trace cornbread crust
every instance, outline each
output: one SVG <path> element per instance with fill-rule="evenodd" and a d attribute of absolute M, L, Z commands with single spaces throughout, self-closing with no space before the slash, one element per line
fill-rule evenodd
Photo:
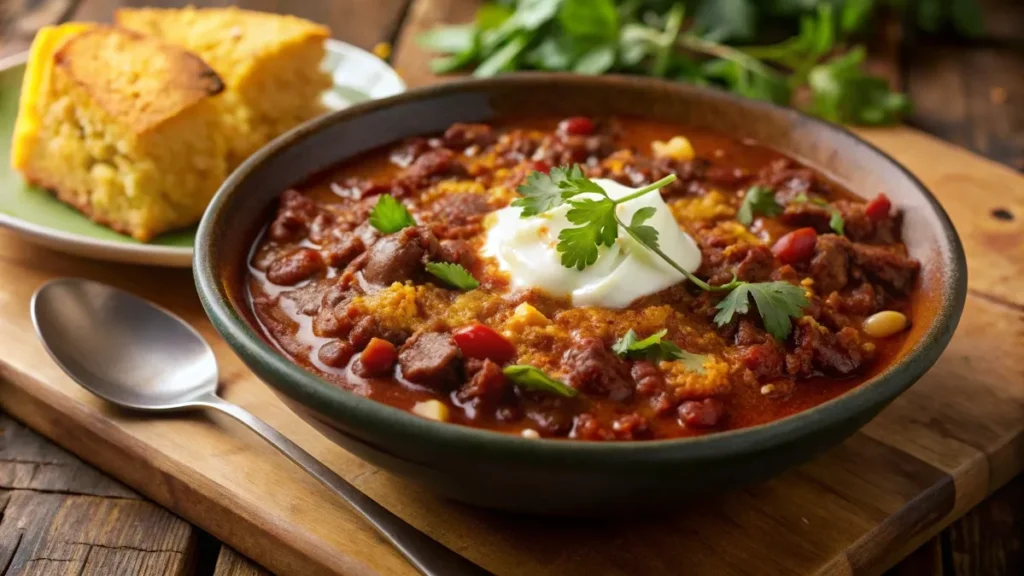
<path fill-rule="evenodd" d="M 145 242 L 162 232 L 195 223 L 226 174 L 224 137 L 217 129 L 217 111 L 213 97 L 224 89 L 218 75 L 198 57 L 162 41 L 125 30 L 101 26 L 67 30 L 64 26 L 40 31 L 33 50 L 32 74 L 37 75 L 34 98 L 23 100 L 12 163 L 30 182 L 53 190 L 58 199 L 77 208 L 93 220 Z"/>
<path fill-rule="evenodd" d="M 198 54 L 224 79 L 227 89 L 220 100 L 222 122 L 227 135 L 229 168 L 233 168 L 273 138 L 324 111 L 320 98 L 321 93 L 331 86 L 331 78 L 319 68 L 325 52 L 324 41 L 330 36 L 327 28 L 299 18 L 232 8 L 119 9 L 114 17 L 119 26 L 146 34 L 155 35 Z"/>

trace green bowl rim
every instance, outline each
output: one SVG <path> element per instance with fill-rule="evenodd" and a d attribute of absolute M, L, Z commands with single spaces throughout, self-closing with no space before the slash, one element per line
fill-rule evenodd
<path fill-rule="evenodd" d="M 921 182 L 893 158 L 846 129 L 773 104 L 743 98 L 722 91 L 656 79 L 622 76 L 585 76 L 549 73 L 519 73 L 484 79 L 464 79 L 417 89 L 383 99 L 360 104 L 308 122 L 273 141 L 246 161 L 226 180 L 212 201 L 198 229 L 193 273 L 200 299 L 214 326 L 243 359 L 259 364 L 271 377 L 270 385 L 312 410 L 357 429 L 384 427 L 413 443 L 427 438 L 446 444 L 454 451 L 493 455 L 498 447 L 504 459 L 599 465 L 614 456 L 616 462 L 697 460 L 747 454 L 790 442 L 840 421 L 864 414 L 874 406 L 882 407 L 916 382 L 934 363 L 949 342 L 961 315 L 967 292 L 966 258 L 956 231 L 942 206 Z M 946 275 L 939 283 L 940 299 L 933 324 L 901 359 L 854 389 L 810 409 L 765 424 L 696 437 L 642 441 L 596 442 L 562 439 L 529 439 L 487 430 L 432 421 L 341 389 L 295 364 L 265 341 L 229 303 L 213 258 L 215 233 L 224 217 L 223 209 L 234 189 L 264 160 L 324 127 L 367 113 L 425 98 L 438 97 L 467 90 L 538 84 L 568 84 L 599 89 L 606 84 L 625 83 L 641 89 L 675 90 L 682 94 L 691 93 L 772 114 L 788 114 L 794 124 L 807 124 L 846 140 L 849 145 L 863 146 L 900 171 L 928 202 L 939 220 L 949 251 L 937 251 Z"/>

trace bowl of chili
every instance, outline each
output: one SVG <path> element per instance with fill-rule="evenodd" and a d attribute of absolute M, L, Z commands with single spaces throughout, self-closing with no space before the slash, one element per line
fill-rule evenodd
<path fill-rule="evenodd" d="M 845 130 L 789 110 L 707 89 L 640 78 L 519 74 L 436 86 L 357 106 L 310 122 L 277 139 L 242 165 L 219 190 L 199 228 L 194 270 L 201 301 L 216 328 L 240 357 L 290 408 L 339 445 L 369 462 L 457 500 L 491 508 L 547 514 L 599 514 L 665 506 L 769 477 L 844 440 L 922 376 L 942 353 L 958 322 L 967 290 L 963 248 L 944 210 L 919 181 L 884 153 Z"/>

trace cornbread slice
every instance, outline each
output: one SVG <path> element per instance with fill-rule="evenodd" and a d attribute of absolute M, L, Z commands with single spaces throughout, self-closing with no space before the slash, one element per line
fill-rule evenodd
<path fill-rule="evenodd" d="M 302 122 L 322 113 L 321 94 L 332 85 L 330 76 L 320 70 L 320 65 L 325 53 L 324 43 L 329 35 L 329 29 L 299 18 L 232 8 L 186 9 L 119 9 L 115 17 L 118 25 L 141 33 L 155 35 L 196 53 L 219 73 L 227 88 L 221 102 L 223 122 L 229 145 L 228 167 L 233 168 L 270 140 Z"/>
<path fill-rule="evenodd" d="M 110 27 L 70 24 L 42 29 L 34 40 L 19 109 L 11 162 L 30 182 L 53 190 L 60 200 L 75 207 L 94 220 L 145 242 L 162 232 L 196 223 L 226 174 L 224 137 L 218 130 L 218 110 L 213 97 L 224 89 L 221 79 L 200 58 L 161 40 Z"/>

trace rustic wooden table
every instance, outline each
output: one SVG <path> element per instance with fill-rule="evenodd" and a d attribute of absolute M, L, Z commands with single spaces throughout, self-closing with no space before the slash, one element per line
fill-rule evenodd
<path fill-rule="evenodd" d="M 0 414 L 0 563 L 4 574 L 65 574 L 68 567 L 88 556 L 86 574 L 162 574 L 235 575 L 267 573 L 212 537 L 84 463 L 8 417 Z M 988 30 L 984 38 L 964 43 L 887 32 L 873 63 L 912 96 L 916 107 L 908 123 L 1024 172 L 1024 3 L 1019 0 L 988 0 L 984 3 Z M 246 0 L 239 4 L 258 10 L 290 12 L 331 26 L 335 37 L 368 49 L 382 42 L 395 46 L 392 62 L 411 86 L 432 81 L 423 53 L 415 46 L 415 34 L 434 23 L 462 21 L 471 17 L 476 0 L 332 0 L 313 2 Z M 1024 477 L 1017 478 L 890 570 L 891 575 L 973 575 L 1024 574 Z M 38 26 L 67 19 L 109 21 L 117 5 L 179 4 L 140 0 L 4 0 L 0 6 L 0 57 L 25 49 Z M 194 1 L 195 5 L 224 5 L 219 0 Z"/>

